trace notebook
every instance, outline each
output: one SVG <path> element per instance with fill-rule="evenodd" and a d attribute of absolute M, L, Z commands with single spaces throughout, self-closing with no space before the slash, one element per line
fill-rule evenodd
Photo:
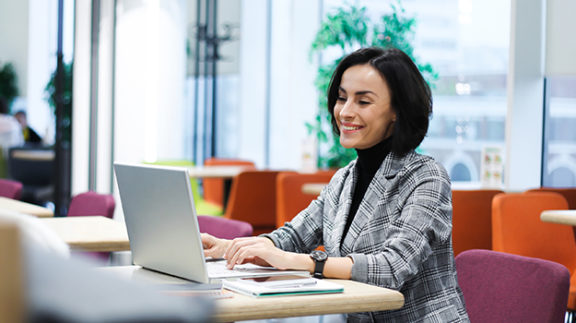
<path fill-rule="evenodd" d="M 262 267 L 250 264 L 238 265 L 232 270 L 226 269 L 224 260 L 208 259 L 204 257 L 199 228 L 187 169 L 183 168 L 147 165 L 114 163 L 114 167 L 132 253 L 133 263 L 142 267 L 175 276 L 202 283 L 217 283 L 226 278 L 257 277 L 288 274 L 309 275 L 307 271 L 283 271 L 268 267 Z"/>
<path fill-rule="evenodd" d="M 257 297 L 296 295 L 323 294 L 330 293 L 342 293 L 344 289 L 342 285 L 324 280 L 318 279 L 311 277 L 307 277 L 292 275 L 285 275 L 281 276 L 260 277 L 240 278 L 223 279 L 223 288 L 247 295 Z"/>

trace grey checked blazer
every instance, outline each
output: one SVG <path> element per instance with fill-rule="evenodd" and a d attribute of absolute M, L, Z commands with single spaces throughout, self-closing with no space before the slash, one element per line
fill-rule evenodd
<path fill-rule="evenodd" d="M 429 157 L 412 152 L 401 157 L 392 153 L 388 154 L 370 184 L 360 205 L 346 237 L 342 236 L 351 203 L 357 176 L 354 160 L 336 173 L 317 199 L 291 221 L 268 235 L 280 249 L 306 254 L 322 244 L 329 256 L 339 257 L 346 256 L 353 258 L 352 280 L 389 288 L 400 291 L 405 296 L 405 304 L 400 310 L 349 314 L 348 320 L 358 322 L 468 322 L 463 296 L 457 282 L 451 239 L 452 223 L 451 191 L 449 178 L 444 168 Z"/>

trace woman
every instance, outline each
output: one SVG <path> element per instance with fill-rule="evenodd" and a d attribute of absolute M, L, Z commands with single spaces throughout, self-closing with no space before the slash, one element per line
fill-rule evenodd
<path fill-rule="evenodd" d="M 328 104 L 334 130 L 340 137 L 340 143 L 347 148 L 356 148 L 359 157 L 337 172 L 317 199 L 291 221 L 273 232 L 259 237 L 223 240 L 204 234 L 203 239 L 206 255 L 216 257 L 225 256 L 229 266 L 249 262 L 285 269 L 308 270 L 317 277 L 348 279 L 398 290 L 405 296 L 405 305 L 399 310 L 348 314 L 349 321 L 424 322 L 468 322 L 467 315 L 461 290 L 458 285 L 451 242 L 451 191 L 449 178 L 444 168 L 429 157 L 418 154 L 414 151 L 426 134 L 432 109 L 432 101 L 430 89 L 415 65 L 405 53 L 396 49 L 367 48 L 356 51 L 343 59 L 334 72 L 328 93 Z M 324 245 L 326 252 L 312 251 L 320 245 Z"/>

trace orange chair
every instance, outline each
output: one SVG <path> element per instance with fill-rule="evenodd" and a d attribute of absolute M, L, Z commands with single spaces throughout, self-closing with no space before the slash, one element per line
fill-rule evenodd
<path fill-rule="evenodd" d="M 552 209 L 557 210 L 568 209 L 567 201 L 561 194 L 549 192 L 533 192 L 524 194 L 518 193 L 504 193 L 496 195 L 493 200 L 492 219 L 493 250 L 553 261 L 561 264 L 568 268 L 571 274 L 570 290 L 567 307 L 572 312 L 576 310 L 576 244 L 571 227 L 566 225 L 542 222 L 539 217 L 542 211 Z"/>
<path fill-rule="evenodd" d="M 463 251 L 473 249 L 483 249 L 492 250 L 492 200 L 495 195 L 503 192 L 499 190 L 453 190 L 452 195 L 453 215 L 452 219 L 453 225 L 452 237 L 454 256 L 456 256 Z"/>
<path fill-rule="evenodd" d="M 223 208 L 223 192 L 224 180 L 217 178 L 207 178 L 203 180 L 203 196 L 206 201 L 219 206 Z M 246 166 L 250 168 L 255 168 L 255 164 L 251 161 L 238 159 L 210 158 L 209 158 L 204 161 L 204 166 Z"/>
<path fill-rule="evenodd" d="M 564 196 L 567 200 L 569 209 L 576 209 L 576 188 L 558 188 L 544 187 L 540 187 L 542 188 L 537 188 L 528 190 L 525 192 L 553 192 L 558 193 Z"/>
<path fill-rule="evenodd" d="M 328 170 L 326 171 L 319 171 L 315 173 L 307 173 L 281 172 L 277 178 L 277 186 L 276 223 L 276 227 L 280 227 L 284 225 L 284 223 L 289 221 L 307 206 L 317 197 L 311 194 L 302 193 L 302 186 L 307 183 L 325 183 L 329 182 L 336 170 Z"/>
<path fill-rule="evenodd" d="M 254 231 L 254 235 L 270 232 L 275 229 L 276 221 L 276 178 L 279 172 L 277 171 L 254 170 L 252 171 L 245 171 L 236 176 L 233 183 L 230 196 L 225 214 L 225 218 L 249 222 L 253 227 Z"/>

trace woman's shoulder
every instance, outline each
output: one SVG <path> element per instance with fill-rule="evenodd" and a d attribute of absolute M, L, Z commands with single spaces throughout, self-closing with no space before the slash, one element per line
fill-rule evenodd
<path fill-rule="evenodd" d="M 448 174 L 444 166 L 435 159 L 433 157 L 415 152 L 416 151 L 412 151 L 402 157 L 403 161 L 403 167 L 404 172 L 435 175 L 442 177 L 448 178 Z"/>

